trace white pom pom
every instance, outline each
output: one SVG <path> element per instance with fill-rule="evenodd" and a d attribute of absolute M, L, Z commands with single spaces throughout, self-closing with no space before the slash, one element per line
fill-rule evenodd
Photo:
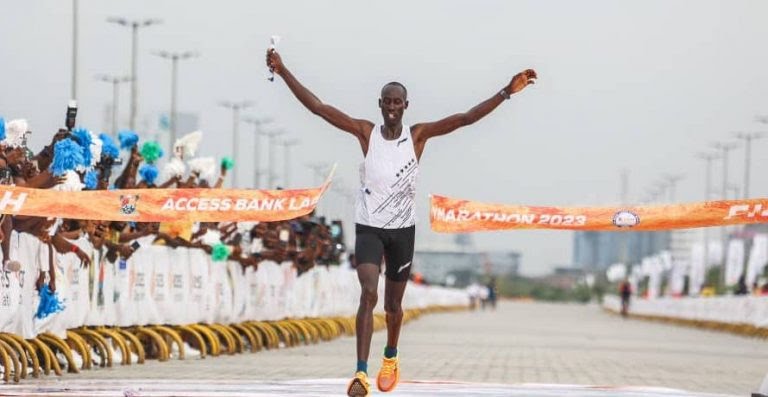
<path fill-rule="evenodd" d="M 216 169 L 216 160 L 212 157 L 202 157 L 198 158 L 195 158 L 187 162 L 189 163 L 190 171 L 199 174 L 199 179 L 210 180 L 214 176 Z"/>
<path fill-rule="evenodd" d="M 173 146 L 174 151 L 174 155 L 181 158 L 187 158 L 195 156 L 197 149 L 202 138 L 203 133 L 200 131 L 195 131 L 190 133 L 183 136 L 176 141 Z"/>
<path fill-rule="evenodd" d="M 53 187 L 53 190 L 67 192 L 71 192 L 82 191 L 85 185 L 81 182 L 78 174 L 75 171 L 69 170 L 64 173 L 65 181 Z"/>
<path fill-rule="evenodd" d="M 174 157 L 169 160 L 165 165 L 163 169 L 163 173 L 166 179 L 169 179 L 175 177 L 182 177 L 186 171 L 186 165 L 178 158 Z"/>
<path fill-rule="evenodd" d="M 91 141 L 90 150 L 92 158 L 90 166 L 93 167 L 100 161 L 103 144 L 102 140 L 96 134 L 91 131 L 88 132 L 91 136 Z"/>
<path fill-rule="evenodd" d="M 23 119 L 17 119 L 6 123 L 6 138 L 4 142 L 7 146 L 14 147 L 14 148 L 23 146 L 24 137 L 28 129 L 28 125 L 27 120 Z"/>

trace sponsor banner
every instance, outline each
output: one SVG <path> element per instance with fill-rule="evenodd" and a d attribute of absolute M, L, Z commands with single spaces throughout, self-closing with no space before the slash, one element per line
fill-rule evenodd
<path fill-rule="evenodd" d="M 451 233 L 516 229 L 550 229 L 596 231 L 615 231 L 626 230 L 647 231 L 692 228 L 768 222 L 768 199 L 729 200 L 656 206 L 618 207 L 540 207 L 483 203 L 432 195 L 430 214 L 431 226 L 434 231 Z"/>
<path fill-rule="evenodd" d="M 64 192 L 45 189 L 34 189 L 0 185 L 0 213 L 16 215 L 101 220 L 147 222 L 191 221 L 208 222 L 249 221 L 277 221 L 296 218 L 312 211 L 330 184 L 332 170 L 325 183 L 318 188 L 287 190 L 204 189 L 132 189 L 105 191 Z"/>

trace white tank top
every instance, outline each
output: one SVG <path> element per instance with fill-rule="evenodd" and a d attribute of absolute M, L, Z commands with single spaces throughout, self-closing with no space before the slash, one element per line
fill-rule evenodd
<path fill-rule="evenodd" d="M 356 223 L 369 226 L 387 229 L 407 228 L 415 224 L 414 204 L 416 183 L 418 172 L 418 163 L 409 126 L 403 126 L 400 136 L 393 140 L 386 140 L 382 135 L 380 125 L 375 125 L 371 133 L 367 153 L 363 162 L 360 166 L 360 175 L 361 187 L 356 200 Z"/>

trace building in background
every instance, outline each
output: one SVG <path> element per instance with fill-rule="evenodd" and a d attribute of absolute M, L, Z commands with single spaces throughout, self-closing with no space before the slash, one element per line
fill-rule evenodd
<path fill-rule="evenodd" d="M 680 241 L 689 241 L 688 237 L 672 237 L 673 233 L 665 231 L 657 232 L 588 232 L 576 231 L 574 235 L 573 265 L 586 271 L 594 271 L 603 270 L 615 263 L 625 263 L 632 264 L 641 262 L 644 257 L 657 254 L 663 250 L 671 250 L 671 241 L 676 240 L 676 247 L 678 251 L 682 250 Z"/>
<path fill-rule="evenodd" d="M 702 241 L 701 232 L 695 229 L 684 229 L 680 230 L 674 230 L 670 232 L 669 247 L 673 263 L 690 264 L 692 247 L 694 243 Z"/>
<path fill-rule="evenodd" d="M 488 274 L 500 276 L 517 275 L 519 268 L 521 256 L 519 252 L 511 251 L 485 251 L 466 249 L 420 249 L 415 251 L 414 258 L 414 271 L 421 273 L 427 282 L 435 284 L 445 284 L 449 280 L 448 284 L 458 287 L 464 287 L 477 278 Z"/>

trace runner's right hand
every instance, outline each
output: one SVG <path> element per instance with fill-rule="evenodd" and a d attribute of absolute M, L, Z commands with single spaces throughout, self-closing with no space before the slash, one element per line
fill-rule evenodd
<path fill-rule="evenodd" d="M 266 59 L 266 63 L 270 70 L 275 74 L 280 75 L 283 69 L 283 63 L 280 56 L 274 48 L 267 49 Z"/>

